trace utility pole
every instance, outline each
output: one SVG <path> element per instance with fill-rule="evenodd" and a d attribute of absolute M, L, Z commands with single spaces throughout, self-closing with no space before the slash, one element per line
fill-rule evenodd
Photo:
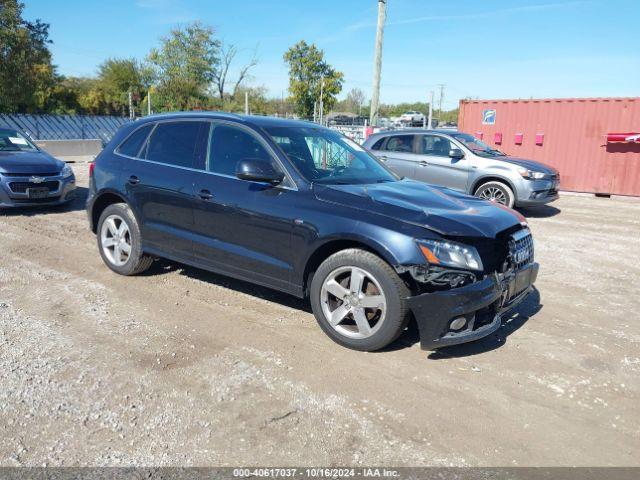
<path fill-rule="evenodd" d="M 249 115 L 249 106 L 248 91 L 245 91 L 245 115 Z"/>
<path fill-rule="evenodd" d="M 430 93 L 430 98 L 428 116 L 428 124 L 427 129 L 432 129 L 433 110 L 434 94 L 433 89 Z"/>
<path fill-rule="evenodd" d="M 134 118 L 133 101 L 132 96 L 132 92 L 130 91 L 128 92 L 129 110 L 129 115 L 131 120 L 135 119 Z"/>
<path fill-rule="evenodd" d="M 151 115 L 152 110 L 151 103 L 151 88 L 149 88 L 148 93 L 148 98 L 147 96 L 148 104 L 148 115 Z"/>
<path fill-rule="evenodd" d="M 438 86 L 440 89 L 439 103 L 438 114 L 440 118 L 442 115 L 442 105 L 444 94 L 444 89 L 445 85 L 443 84 L 439 84 Z"/>
<path fill-rule="evenodd" d="M 321 77 L 320 99 L 319 103 L 320 109 L 319 116 L 321 126 L 323 123 L 323 91 L 324 81 L 324 77 Z"/>
<path fill-rule="evenodd" d="M 386 0 L 378 0 L 378 16 L 376 37 L 374 63 L 373 88 L 371 101 L 370 124 L 373 128 L 378 125 L 379 109 L 380 82 L 381 74 L 382 51 L 383 45 L 384 26 L 386 19 Z"/>

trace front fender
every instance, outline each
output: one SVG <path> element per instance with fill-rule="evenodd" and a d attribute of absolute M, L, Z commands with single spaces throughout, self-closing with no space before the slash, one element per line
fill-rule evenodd
<path fill-rule="evenodd" d="M 406 265 L 412 265 L 420 262 L 424 262 L 424 258 L 420 256 L 420 253 L 414 239 L 404 236 L 395 232 L 389 232 L 386 236 L 387 242 L 381 239 L 366 235 L 366 232 L 355 233 L 353 232 L 344 232 L 335 234 L 317 241 L 316 243 L 311 246 L 309 254 L 305 260 L 305 263 L 309 261 L 317 251 L 322 249 L 330 244 L 340 242 L 351 242 L 361 244 L 376 253 L 388 263 L 393 266 Z"/>
<path fill-rule="evenodd" d="M 308 245 L 307 255 L 303 257 L 295 270 L 299 275 L 295 283 L 304 284 L 306 280 L 305 276 L 310 272 L 310 266 L 319 264 L 329 255 L 342 248 L 349 248 L 349 244 L 356 246 L 361 245 L 381 257 L 394 268 L 405 265 L 407 266 L 425 263 L 425 261 L 415 241 L 415 237 L 409 234 L 403 234 L 396 231 L 375 225 L 358 222 L 353 222 L 352 228 L 334 231 L 329 234 L 318 237 Z"/>
<path fill-rule="evenodd" d="M 507 167 L 491 167 L 482 170 L 473 180 L 471 184 L 472 188 L 469 194 L 473 195 L 475 191 L 481 184 L 494 179 L 502 181 L 508 185 L 517 196 L 518 187 L 520 179 L 515 177 L 512 171 Z"/>

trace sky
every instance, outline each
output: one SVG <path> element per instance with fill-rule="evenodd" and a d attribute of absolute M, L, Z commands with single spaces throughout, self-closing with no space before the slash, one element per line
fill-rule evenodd
<path fill-rule="evenodd" d="M 481 99 L 622 96 L 640 96 L 640 28 L 638 24 L 638 0 L 615 1 L 599 0 L 439 0 L 388 0 L 382 64 L 381 103 L 426 101 L 433 89 L 437 103 L 443 83 L 443 109 L 456 108 L 459 99 L 468 97 Z M 271 96 L 286 95 L 288 84 L 287 68 L 282 58 L 285 51 L 301 39 L 315 44 L 324 51 L 326 60 L 345 75 L 342 97 L 352 88 L 361 88 L 370 99 L 378 0 L 24 0 L 25 4 L 24 18 L 31 20 L 38 18 L 50 24 L 51 51 L 60 74 L 74 76 L 95 76 L 99 64 L 109 57 L 133 57 L 142 59 L 172 27 L 197 20 L 214 27 L 219 38 L 240 47 L 242 58 L 249 59 L 257 49 L 260 64 L 252 70 L 251 84 L 266 87 Z"/>

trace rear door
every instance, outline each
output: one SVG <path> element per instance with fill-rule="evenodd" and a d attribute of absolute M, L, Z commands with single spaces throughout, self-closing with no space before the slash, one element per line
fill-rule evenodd
<path fill-rule="evenodd" d="M 398 134 L 386 138 L 383 142 L 378 150 L 372 150 L 376 157 L 383 161 L 394 172 L 401 176 L 411 178 L 415 178 L 417 166 L 420 160 L 416 153 L 416 135 L 410 134 Z"/>
<path fill-rule="evenodd" d="M 139 217 L 144 249 L 180 258 L 192 258 L 192 243 L 194 187 L 194 164 L 198 155 L 203 155 L 206 151 L 203 134 L 208 126 L 208 122 L 189 120 L 157 122 L 138 158 L 128 159 L 125 180 L 129 199 Z"/>
<path fill-rule="evenodd" d="M 449 157 L 450 150 L 459 147 L 450 141 L 447 137 L 435 134 L 425 134 L 419 136 L 418 146 L 421 162 L 416 174 L 416 179 L 424 182 L 443 186 L 460 191 L 466 191 L 467 184 L 469 179 L 470 169 L 470 162 L 466 157 L 461 159 L 456 159 Z"/>

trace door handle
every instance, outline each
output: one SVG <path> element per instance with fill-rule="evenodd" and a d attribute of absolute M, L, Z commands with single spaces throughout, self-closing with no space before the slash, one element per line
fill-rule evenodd
<path fill-rule="evenodd" d="M 131 175 L 128 180 L 128 184 L 129 183 L 133 185 L 140 183 L 140 179 L 136 176 L 135 175 Z"/>
<path fill-rule="evenodd" d="M 380 156 L 379 159 L 384 162 L 386 162 L 388 159 L 388 157 L 386 156 Z"/>
<path fill-rule="evenodd" d="M 205 189 L 201 190 L 200 191 L 198 194 L 199 197 L 204 200 L 208 200 L 212 198 L 213 196 L 213 195 L 209 190 Z"/>
<path fill-rule="evenodd" d="M 426 161 L 420 161 L 419 164 L 421 167 L 425 167 L 429 165 L 430 164 Z"/>

